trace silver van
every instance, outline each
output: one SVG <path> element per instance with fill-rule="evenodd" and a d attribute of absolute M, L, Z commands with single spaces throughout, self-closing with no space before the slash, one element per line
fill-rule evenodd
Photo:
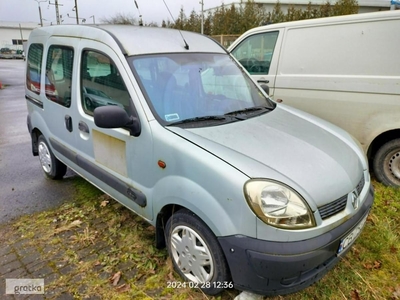
<path fill-rule="evenodd" d="M 271 100 L 225 50 L 213 40 L 199 34 L 162 28 L 109 25 L 99 26 L 62 25 L 35 29 L 29 37 L 26 77 L 27 122 L 32 141 L 32 154 L 38 156 L 45 176 L 60 180 L 70 168 L 156 227 L 156 247 L 167 247 L 175 268 L 190 287 L 197 287 L 211 295 L 232 287 L 265 295 L 292 293 L 307 287 L 319 279 L 346 254 L 362 230 L 373 202 L 373 192 L 366 159 L 358 143 L 346 132 L 323 120 Z"/>

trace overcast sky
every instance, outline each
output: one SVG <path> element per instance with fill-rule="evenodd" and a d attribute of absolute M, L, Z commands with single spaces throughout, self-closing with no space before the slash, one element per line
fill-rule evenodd
<path fill-rule="evenodd" d="M 40 5 L 42 13 L 43 22 L 48 24 L 51 22 L 56 23 L 55 5 L 49 5 L 49 0 L 0 0 L 0 21 L 13 22 L 40 22 L 38 5 L 38 1 L 44 1 Z M 86 23 L 93 23 L 91 16 L 95 16 L 96 23 L 98 23 L 104 18 L 109 18 L 114 16 L 119 13 L 126 15 L 128 14 L 138 20 L 139 13 L 135 5 L 134 0 L 76 0 L 78 4 L 78 10 L 79 18 L 87 18 Z M 161 25 L 162 20 L 172 20 L 164 4 L 166 2 L 174 18 L 178 17 L 181 7 L 183 7 L 187 17 L 193 9 L 197 12 L 201 11 L 200 0 L 136 0 L 139 7 L 140 12 L 145 23 L 156 22 Z M 64 21 L 63 23 L 76 23 L 75 14 L 72 10 L 75 5 L 75 0 L 58 0 L 60 14 Z M 233 2 L 228 0 L 204 0 L 204 9 L 220 6 L 222 2 L 226 4 Z M 50 3 L 55 3 L 55 0 L 51 0 Z"/>

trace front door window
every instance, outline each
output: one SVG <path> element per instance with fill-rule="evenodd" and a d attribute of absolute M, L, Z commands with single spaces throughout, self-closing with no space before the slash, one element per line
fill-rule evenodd
<path fill-rule="evenodd" d="M 81 66 L 81 92 L 82 106 L 87 114 L 92 115 L 95 108 L 100 106 L 113 105 L 119 106 L 128 112 L 130 99 L 129 94 L 122 78 L 114 62 L 107 55 L 94 51 L 84 51 Z"/>
<path fill-rule="evenodd" d="M 232 55 L 237 59 L 250 74 L 255 75 L 265 75 L 269 74 L 270 66 L 279 32 L 275 31 L 250 36 L 241 43 L 232 51 Z"/>

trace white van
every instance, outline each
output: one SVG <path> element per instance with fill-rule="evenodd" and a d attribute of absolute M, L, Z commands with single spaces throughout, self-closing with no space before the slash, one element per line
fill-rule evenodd
<path fill-rule="evenodd" d="M 388 185 L 400 186 L 400 60 L 398 55 L 400 47 L 400 11 L 387 11 L 283 23 L 263 26 L 249 30 L 234 42 L 229 49 L 233 55 L 259 83 L 269 85 L 269 95 L 278 102 L 282 102 L 316 115 L 341 127 L 357 138 L 361 143 L 366 154 L 373 164 L 374 173 L 378 180 Z"/>
<path fill-rule="evenodd" d="M 99 26 L 59 25 L 33 30 L 29 38 L 26 75 L 27 123 L 32 142 L 32 153 L 39 158 L 44 173 L 51 179 L 61 179 L 69 167 L 156 227 L 156 246 L 168 248 L 174 267 L 187 282 L 179 286 L 202 288 L 205 293 L 215 294 L 226 288 L 235 288 L 267 295 L 291 293 L 307 287 L 323 276 L 347 253 L 365 225 L 373 200 L 373 192 L 366 159 L 356 140 L 343 130 L 325 121 L 291 107 L 273 102 L 220 44 L 199 34 L 162 28 L 108 25 Z"/>

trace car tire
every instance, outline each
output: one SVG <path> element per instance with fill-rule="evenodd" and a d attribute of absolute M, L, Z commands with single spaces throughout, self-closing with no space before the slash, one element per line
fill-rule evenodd
<path fill-rule="evenodd" d="M 185 281 L 192 282 L 189 286 L 201 288 L 204 293 L 210 295 L 215 295 L 223 291 L 227 285 L 232 286 L 232 283 L 227 283 L 230 278 L 229 271 L 224 254 L 214 234 L 201 219 L 191 212 L 185 209 L 181 209 L 170 217 L 165 228 L 165 235 L 168 251 L 175 269 Z"/>
<path fill-rule="evenodd" d="M 66 173 L 67 167 L 55 157 L 46 140 L 43 135 L 40 135 L 38 139 L 38 153 L 40 162 L 43 170 L 46 176 L 51 179 L 62 179 Z"/>
<path fill-rule="evenodd" d="M 373 160 L 373 167 L 374 173 L 378 181 L 388 186 L 400 186 L 400 139 L 395 139 L 386 143 L 380 147 L 375 156 Z"/>

